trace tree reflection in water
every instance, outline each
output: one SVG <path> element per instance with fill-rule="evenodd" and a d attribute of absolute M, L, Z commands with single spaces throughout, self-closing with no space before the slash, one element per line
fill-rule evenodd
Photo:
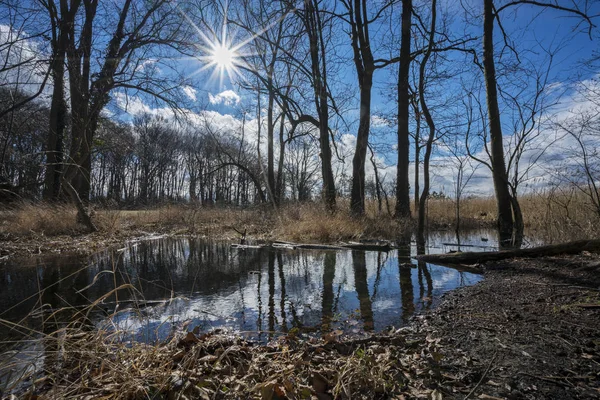
<path fill-rule="evenodd" d="M 398 250 L 398 258 L 399 278 L 401 294 L 402 312 L 402 322 L 406 323 L 415 312 L 414 297 L 414 291 L 412 279 L 412 265 L 410 255 L 410 246 L 401 246 Z"/>
<path fill-rule="evenodd" d="M 374 328 L 374 322 L 373 317 L 372 304 L 368 289 L 367 278 L 367 268 L 365 252 L 363 251 L 352 251 L 352 261 L 354 273 L 355 289 L 357 293 L 360 306 L 361 319 L 363 320 L 363 329 L 366 331 L 372 331 Z"/>
<path fill-rule="evenodd" d="M 336 252 L 327 252 L 325 255 L 323 265 L 323 273 L 322 312 L 322 321 L 321 328 L 322 332 L 327 332 L 331 331 L 331 324 L 334 313 L 334 294 L 333 285 L 335 276 L 336 262 Z"/>
<path fill-rule="evenodd" d="M 17 321 L 43 332 L 40 318 L 27 318 L 28 314 L 44 303 L 48 315 L 60 307 L 82 308 L 119 286 L 127 283 L 135 286 L 135 290 L 119 291 L 119 313 L 109 316 L 115 309 L 114 296 L 103 301 L 91 315 L 95 324 L 133 330 L 133 337 L 151 341 L 160 340 L 178 327 L 223 328 L 249 332 L 251 337 L 263 340 L 276 337 L 273 332 L 286 332 L 295 326 L 303 332 L 327 331 L 350 328 L 353 332 L 357 327 L 345 324 L 359 312 L 363 330 L 371 331 L 406 322 L 418 307 L 429 308 L 433 302 L 433 297 L 455 287 L 474 283 L 479 278 L 441 267 L 418 264 L 418 274 L 412 274 L 409 246 L 387 254 L 359 251 L 282 251 L 266 248 L 232 249 L 229 244 L 191 239 L 169 238 L 133 244 L 122 252 L 106 252 L 87 259 L 62 257 L 46 259 L 30 269 L 18 265 L 0 267 L 0 311 L 0 318 Z M 0 337 L 17 333 L 0 327 Z M 59 325 L 66 321 L 56 320 Z"/>

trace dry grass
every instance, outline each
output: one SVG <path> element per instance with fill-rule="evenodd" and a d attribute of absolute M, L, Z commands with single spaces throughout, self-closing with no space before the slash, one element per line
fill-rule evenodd
<path fill-rule="evenodd" d="M 102 235 L 121 235 L 130 232 L 151 232 L 202 235 L 215 238 L 239 239 L 239 232 L 246 231 L 248 236 L 257 239 L 276 239 L 327 242 L 365 238 L 394 238 L 399 230 L 399 223 L 386 214 L 378 216 L 376 212 L 370 212 L 362 219 L 353 218 L 346 210 L 348 206 L 342 202 L 339 211 L 333 214 L 327 211 L 324 206 L 318 203 L 296 204 L 286 204 L 275 210 L 270 206 L 264 205 L 244 209 L 229 207 L 200 207 L 192 205 L 169 205 L 151 209 L 127 210 L 98 209 L 94 211 L 93 218 Z M 76 223 L 76 208 L 65 205 L 36 205 L 24 204 L 4 213 L 5 221 L 0 227 L 0 234 L 9 234 L 17 236 L 43 236 L 74 235 L 82 233 L 84 229 Z"/>
<path fill-rule="evenodd" d="M 542 192 L 523 196 L 519 200 L 523 215 L 525 227 L 525 234 L 536 242 L 548 244 L 588 238 L 594 238 L 600 236 L 600 219 L 594 209 L 590 207 L 587 197 L 579 193 L 573 193 Z M 476 198 L 466 199 L 461 202 L 461 229 L 495 227 L 496 206 L 494 197 L 487 198 Z M 431 227 L 453 227 L 455 223 L 454 208 L 454 201 L 446 199 L 429 200 L 428 214 Z"/>
<path fill-rule="evenodd" d="M 2 212 L 3 221 L 0 225 L 0 233 L 9 233 L 22 236 L 31 234 L 52 236 L 57 235 L 79 233 L 81 229 L 76 222 L 76 211 L 75 207 L 64 205 L 58 205 L 36 204 L 25 203 L 14 209 Z"/>
<path fill-rule="evenodd" d="M 374 238 L 391 239 L 397 237 L 400 232 L 401 224 L 386 214 L 378 216 L 369 210 L 366 216 L 360 219 L 353 218 L 347 210 L 346 204 L 340 204 L 340 211 L 331 214 L 323 205 L 316 203 L 297 205 L 289 205 L 280 210 L 281 217 L 276 225 L 274 236 L 294 241 L 304 242 L 309 240 L 328 243 L 346 240 L 357 240 L 363 238 Z"/>
<path fill-rule="evenodd" d="M 526 229 L 526 233 L 544 243 L 556 243 L 565 241 L 600 237 L 600 216 L 590 205 L 586 196 L 579 192 L 543 192 L 535 195 L 525 196 L 520 200 L 523 211 Z"/>
<path fill-rule="evenodd" d="M 6 388 L 6 393 L 15 392 L 20 399 L 157 399 L 229 399 L 318 398 L 355 399 L 390 398 L 403 394 L 411 398 L 432 396 L 439 385 L 430 377 L 439 375 L 437 360 L 440 350 L 437 341 L 425 340 L 424 335 L 405 329 L 390 335 L 375 335 L 365 339 L 341 341 L 337 332 L 326 334 L 322 339 L 300 340 L 292 332 L 267 345 L 257 345 L 230 335 L 207 333 L 180 332 L 167 342 L 155 345 L 133 342 L 123 342 L 121 332 L 88 332 L 69 326 L 41 338 L 46 350 L 43 370 L 35 366 Z M 0 368 L 9 367 L 15 355 L 4 353 Z M 24 388 L 15 390 L 20 383 L 25 383 Z"/>
<path fill-rule="evenodd" d="M 491 227 L 495 224 L 496 207 L 495 200 L 490 197 L 475 198 L 465 199 L 461 201 L 460 208 L 461 229 L 469 229 Z M 448 199 L 431 199 L 428 203 L 427 215 L 430 227 L 449 228 L 454 228 L 456 222 L 455 213 L 455 201 Z"/>
<path fill-rule="evenodd" d="M 348 200 L 339 199 L 337 212 L 332 214 L 320 203 L 286 204 L 275 210 L 267 204 L 243 209 L 231 207 L 201 207 L 194 205 L 171 205 L 139 210 L 95 209 L 94 218 L 102 236 L 124 237 L 141 233 L 162 233 L 202 235 L 207 237 L 236 240 L 240 238 L 239 232 L 247 232 L 248 237 L 260 240 L 280 239 L 303 242 L 314 241 L 323 243 L 365 238 L 394 239 L 403 232 L 411 229 L 411 221 L 398 222 L 387 213 L 386 208 L 380 214 L 374 201 L 367 202 L 365 217 L 358 219 L 350 216 Z M 589 206 L 585 197 L 576 193 L 561 193 L 551 192 L 525 196 L 520 199 L 526 227 L 526 234 L 539 242 L 550 243 L 598 236 L 600 232 L 600 218 Z M 3 221 L 0 225 L 0 233 L 24 237 L 40 236 L 77 235 L 85 230 L 75 222 L 76 209 L 67 205 L 23 204 L 10 211 L 2 212 Z M 494 228 L 496 213 L 495 200 L 491 197 L 464 199 L 461 203 L 461 229 Z M 431 199 L 428 204 L 427 218 L 429 229 L 442 229 L 453 228 L 455 223 L 454 201 L 446 199 Z"/>

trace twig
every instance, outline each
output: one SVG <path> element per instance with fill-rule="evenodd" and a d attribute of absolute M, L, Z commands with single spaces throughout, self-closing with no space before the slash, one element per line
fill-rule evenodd
<path fill-rule="evenodd" d="M 567 386 L 574 387 L 572 386 L 574 385 L 567 381 L 568 385 L 562 382 L 546 377 L 538 376 L 524 372 L 518 372 L 518 374 L 524 375 L 537 379 L 551 383 L 561 386 Z"/>
<path fill-rule="evenodd" d="M 488 373 L 495 359 L 497 354 L 497 350 L 496 350 L 493 355 L 489 362 L 487 367 L 480 379 L 473 389 L 465 396 L 464 400 L 466 400 L 476 391 L 483 381 Z"/>

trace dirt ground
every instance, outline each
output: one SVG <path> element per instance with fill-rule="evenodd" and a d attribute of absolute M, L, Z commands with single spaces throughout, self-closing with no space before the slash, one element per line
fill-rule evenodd
<path fill-rule="evenodd" d="M 439 307 L 430 313 L 417 317 L 416 326 L 418 330 L 440 340 L 439 347 L 444 356 L 440 362 L 441 371 L 440 388 L 446 398 L 469 398 L 492 399 L 585 399 L 600 398 L 600 259 L 598 255 L 584 254 L 576 256 L 513 260 L 484 264 L 485 279 L 476 285 L 460 289 L 446 295 Z"/>

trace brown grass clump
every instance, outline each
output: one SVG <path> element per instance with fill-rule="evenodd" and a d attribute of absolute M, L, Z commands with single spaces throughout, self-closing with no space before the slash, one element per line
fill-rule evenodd
<path fill-rule="evenodd" d="M 35 234 L 52 236 L 56 235 L 69 234 L 80 232 L 81 228 L 76 222 L 76 210 L 74 206 L 66 205 L 59 205 L 37 204 L 24 203 L 17 208 L 0 213 L 4 217 L 4 221 L 0 226 L 0 232 L 5 232 L 17 235 L 28 235 Z"/>
<path fill-rule="evenodd" d="M 471 229 L 493 227 L 495 223 L 496 213 L 496 205 L 495 200 L 491 197 L 479 197 L 461 200 L 460 209 L 460 217 L 461 229 Z M 454 228 L 456 222 L 455 209 L 455 202 L 451 199 L 432 199 L 428 200 L 427 216 L 430 228 Z"/>
<path fill-rule="evenodd" d="M 347 212 L 340 211 L 334 214 L 327 211 L 324 206 L 317 204 L 305 204 L 303 205 L 290 205 L 281 212 L 282 217 L 277 226 L 276 232 L 276 236 L 280 236 L 289 240 L 303 242 L 308 240 L 329 243 L 338 241 L 344 239 L 360 237 L 363 230 L 362 224 L 357 220 L 352 219 Z"/>
<path fill-rule="evenodd" d="M 588 197 L 580 192 L 546 191 L 522 196 L 519 200 L 523 215 L 526 235 L 538 244 L 548 244 L 596 237 L 600 236 L 600 217 L 594 208 L 590 206 Z M 496 206 L 494 197 L 487 198 L 469 198 L 461 201 L 461 229 L 484 228 L 495 228 Z M 455 203 L 450 199 L 431 199 L 428 203 L 428 218 L 430 229 L 441 228 L 454 228 L 455 220 Z"/>
<path fill-rule="evenodd" d="M 357 240 L 365 238 L 372 239 L 393 239 L 397 237 L 404 226 L 386 213 L 379 215 L 376 210 L 367 208 L 367 215 L 361 218 L 356 218 L 351 215 L 346 204 L 338 204 L 338 210 L 332 214 L 325 206 L 319 203 L 308 203 L 299 205 L 290 204 L 280 210 L 281 219 L 274 221 L 276 228 L 273 233 L 275 237 L 299 242 L 312 241 L 327 243 L 332 243 L 347 240 Z"/>
<path fill-rule="evenodd" d="M 535 237 L 541 242 L 550 244 L 566 241 L 600 237 L 600 217 L 595 209 L 589 204 L 589 198 L 581 192 L 569 191 L 547 191 L 536 194 L 525 196 L 520 200 L 524 216 L 526 231 L 529 235 Z"/>
<path fill-rule="evenodd" d="M 267 345 L 260 345 L 226 334 L 182 332 L 166 343 L 155 345 L 119 341 L 119 334 L 95 333 L 66 329 L 44 338 L 46 345 L 57 350 L 51 364 L 46 360 L 44 373 L 41 377 L 32 370 L 30 376 L 24 377 L 32 382 L 24 391 L 17 391 L 19 398 L 57 399 L 78 398 L 144 399 L 158 398 L 197 399 L 264 399 L 283 398 L 296 399 L 315 398 L 358 399 L 387 398 L 403 394 L 410 397 L 434 395 L 438 386 L 431 377 L 437 373 L 439 354 L 437 341 L 428 341 L 407 328 L 389 335 L 374 335 L 364 339 L 342 340 L 337 331 L 326 335 L 323 339 L 301 340 L 291 333 Z"/>

